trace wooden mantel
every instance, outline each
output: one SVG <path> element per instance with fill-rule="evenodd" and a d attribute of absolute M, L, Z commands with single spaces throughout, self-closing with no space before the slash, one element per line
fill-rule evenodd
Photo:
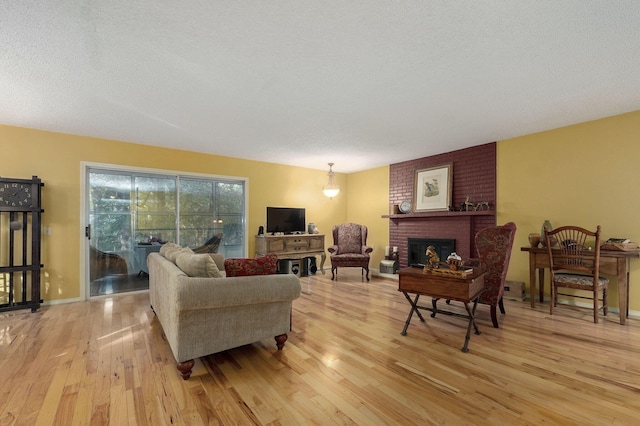
<path fill-rule="evenodd" d="M 467 212 L 453 211 L 422 212 L 418 212 L 402 214 L 398 214 L 382 215 L 382 218 L 387 218 L 395 221 L 398 220 L 423 219 L 436 218 L 451 217 L 474 216 L 495 216 L 495 211 L 491 210 L 486 211 L 471 211 Z"/>

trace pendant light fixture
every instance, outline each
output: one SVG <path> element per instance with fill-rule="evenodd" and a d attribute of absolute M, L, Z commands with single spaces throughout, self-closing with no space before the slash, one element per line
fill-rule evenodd
<path fill-rule="evenodd" d="M 323 187 L 323 194 L 331 199 L 336 196 L 337 196 L 340 191 L 339 185 L 335 184 L 334 177 L 334 172 L 332 171 L 332 167 L 335 163 L 328 163 L 330 168 L 328 173 L 329 179 L 328 184 Z"/>

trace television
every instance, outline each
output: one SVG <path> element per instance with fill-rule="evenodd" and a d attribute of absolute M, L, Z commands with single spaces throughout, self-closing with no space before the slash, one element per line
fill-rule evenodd
<path fill-rule="evenodd" d="M 266 233 L 282 233 L 286 234 L 305 233 L 306 227 L 305 208 L 278 207 L 266 207 Z"/>

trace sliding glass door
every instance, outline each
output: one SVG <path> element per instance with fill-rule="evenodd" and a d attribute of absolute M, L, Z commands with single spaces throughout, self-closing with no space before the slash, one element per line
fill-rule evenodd
<path fill-rule="evenodd" d="M 87 222 L 89 286 L 89 296 L 95 296 L 148 288 L 148 272 L 145 261 L 149 253 L 160 250 L 163 244 L 170 241 L 205 252 L 218 252 L 227 257 L 245 257 L 245 181 L 211 177 L 171 175 L 137 172 L 90 167 L 87 171 Z"/>

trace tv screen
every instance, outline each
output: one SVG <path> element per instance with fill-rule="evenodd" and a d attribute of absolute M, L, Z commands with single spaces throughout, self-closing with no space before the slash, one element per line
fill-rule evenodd
<path fill-rule="evenodd" d="M 267 233 L 283 233 L 287 234 L 298 233 L 304 233 L 306 224 L 305 212 L 305 208 L 273 207 L 267 207 L 266 230 Z"/>

